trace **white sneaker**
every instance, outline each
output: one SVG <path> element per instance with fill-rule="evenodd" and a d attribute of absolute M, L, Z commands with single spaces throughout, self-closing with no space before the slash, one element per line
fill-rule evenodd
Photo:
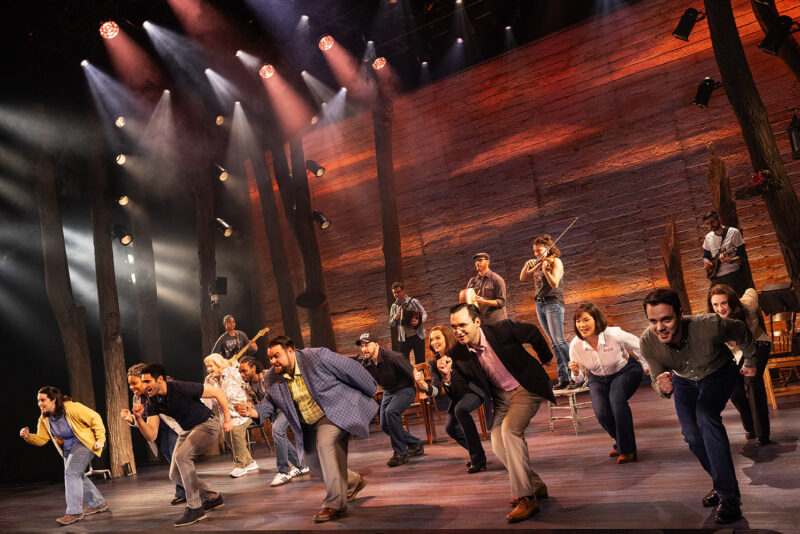
<path fill-rule="evenodd" d="M 230 472 L 229 476 L 232 478 L 238 478 L 243 476 L 247 474 L 248 470 L 245 468 L 241 468 L 237 467 Z"/>
<path fill-rule="evenodd" d="M 303 468 L 294 467 L 290 470 L 289 474 L 292 478 L 301 476 L 306 474 L 310 472 L 310 468 L 307 466 L 301 467 Z"/>
<path fill-rule="evenodd" d="M 250 471 L 258 471 L 259 469 L 259 465 L 255 462 L 257 461 L 253 461 L 252 463 L 245 467 L 245 470 L 249 472 Z"/>
<path fill-rule="evenodd" d="M 272 481 L 270 485 L 273 487 L 282 485 L 287 483 L 291 481 L 292 477 L 291 475 L 279 472 L 275 476 Z"/>

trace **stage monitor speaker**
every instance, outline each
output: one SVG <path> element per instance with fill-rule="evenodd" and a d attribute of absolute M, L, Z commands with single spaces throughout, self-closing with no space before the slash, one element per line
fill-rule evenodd
<path fill-rule="evenodd" d="M 217 277 L 215 283 L 216 294 L 221 295 L 227 295 L 227 277 Z"/>

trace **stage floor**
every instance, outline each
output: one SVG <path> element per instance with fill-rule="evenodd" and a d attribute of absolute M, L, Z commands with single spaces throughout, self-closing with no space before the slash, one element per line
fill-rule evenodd
<path fill-rule="evenodd" d="M 207 458 L 197 467 L 201 477 L 224 495 L 225 508 L 209 513 L 208 519 L 180 530 L 329 530 L 375 532 L 441 530 L 490 532 L 500 529 L 582 530 L 587 529 L 642 530 L 716 530 L 712 509 L 702 508 L 700 501 L 712 484 L 682 439 L 672 401 L 661 399 L 646 385 L 632 399 L 639 455 L 637 463 L 618 465 L 607 455 L 613 443 L 593 418 L 584 421 L 577 437 L 570 422 L 559 422 L 551 435 L 545 407 L 535 417 L 526 435 L 534 467 L 548 485 L 550 498 L 541 503 L 541 513 L 526 521 L 512 525 L 505 521 L 510 496 L 507 475 L 485 441 L 489 470 L 469 476 L 465 470 L 466 452 L 450 439 L 427 447 L 425 455 L 393 469 L 385 465 L 391 453 L 387 435 L 374 430 L 368 439 L 350 441 L 349 466 L 366 476 L 368 483 L 341 520 L 320 524 L 311 522 L 324 496 L 324 487 L 318 478 L 307 475 L 275 489 L 268 486 L 275 473 L 275 456 L 267 456 L 264 444 L 256 444 L 256 457 L 262 471 L 234 480 L 227 476 L 232 467 L 228 456 Z M 98 515 L 65 528 L 54 521 L 64 513 L 63 483 L 0 487 L 0 531 L 158 531 L 170 529 L 184 508 L 169 505 L 174 487 L 167 479 L 167 465 L 143 467 L 137 476 L 96 483 L 113 512 Z M 759 447 L 745 439 L 738 415 L 730 403 L 724 413 L 740 486 L 745 518 L 728 528 L 800 532 L 800 454 L 798 450 L 800 399 L 782 399 L 780 411 L 770 410 L 774 445 Z M 437 435 L 445 438 L 443 413 L 437 423 Z M 411 426 L 417 436 L 425 433 L 420 425 Z M 584 392 L 579 400 L 589 400 Z"/>

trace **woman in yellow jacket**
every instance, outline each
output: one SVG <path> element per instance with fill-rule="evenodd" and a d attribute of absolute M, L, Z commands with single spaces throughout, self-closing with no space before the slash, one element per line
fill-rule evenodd
<path fill-rule="evenodd" d="M 105 428 L 99 414 L 82 404 L 70 401 L 68 396 L 64 395 L 55 387 L 45 386 L 38 391 L 37 400 L 41 413 L 36 434 L 31 434 L 27 427 L 20 430 L 20 437 L 33 445 L 42 446 L 51 440 L 64 459 L 65 496 L 67 504 L 66 514 L 56 520 L 59 524 L 66 525 L 82 520 L 85 516 L 109 511 L 107 503 L 90 479 L 85 476 L 86 469 L 92 458 L 92 454 L 100 457 L 105 441 L 106 435 Z"/>

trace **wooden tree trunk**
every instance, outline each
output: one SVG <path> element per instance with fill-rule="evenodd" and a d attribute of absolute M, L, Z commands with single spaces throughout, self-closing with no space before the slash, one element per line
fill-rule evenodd
<path fill-rule="evenodd" d="M 800 81 L 800 47 L 792 35 L 789 35 L 779 50 L 778 56 L 789 69 L 798 81 Z M 765 34 L 773 27 L 777 24 L 780 15 L 774 3 L 763 4 L 755 0 L 751 0 L 751 4 L 755 17 Z"/>
<path fill-rule="evenodd" d="M 680 251 L 678 247 L 678 236 L 674 220 L 671 216 L 669 223 L 665 226 L 665 236 L 661 243 L 661 247 L 667 278 L 671 289 L 677 292 L 681 299 L 682 311 L 684 315 L 691 315 L 691 306 L 686 288 L 682 267 Z"/>
<path fill-rule="evenodd" d="M 721 223 L 726 226 L 738 228 L 744 236 L 744 231 L 740 228 L 736 205 L 725 165 L 721 158 L 717 156 L 712 143 L 708 143 L 709 155 L 709 165 L 707 176 L 712 198 L 712 204 L 719 215 Z M 755 287 L 749 262 L 745 256 L 740 267 L 745 281 L 749 287 Z"/>
<path fill-rule="evenodd" d="M 136 469 L 131 440 L 130 427 L 117 415 L 124 409 L 129 409 L 125 358 L 123 349 L 119 307 L 112 246 L 110 209 L 108 204 L 106 167 L 101 155 L 97 154 L 92 157 L 91 167 L 88 179 L 94 246 L 99 308 L 99 322 L 105 373 L 107 441 L 109 445 L 111 474 L 113 478 L 123 476 L 125 464 L 129 464 L 133 474 Z"/>
<path fill-rule="evenodd" d="M 64 347 L 71 396 L 75 400 L 92 408 L 96 408 L 85 320 L 85 309 L 75 304 L 69 274 L 60 209 L 58 202 L 52 157 L 42 145 L 39 157 L 36 187 L 41 229 L 46 292 L 57 322 Z M 44 125 L 46 119 L 43 108 L 40 108 L 40 117 Z"/>
<path fill-rule="evenodd" d="M 379 97 L 379 102 L 372 110 L 376 156 L 377 177 L 381 210 L 381 220 L 383 236 L 383 253 L 384 257 L 387 306 L 387 311 L 394 301 L 391 286 L 395 281 L 403 282 L 403 268 L 401 240 L 396 201 L 396 195 L 392 151 L 392 117 L 393 107 L 391 101 Z M 391 331 L 393 350 L 399 350 L 399 343 L 397 339 L 397 327 L 393 327 Z"/>
<path fill-rule="evenodd" d="M 769 121 L 768 115 L 758 92 L 745 56 L 732 10 L 730 1 L 716 0 L 704 0 L 705 8 L 716 59 L 724 84 L 726 93 L 740 125 L 754 171 L 769 170 L 774 186 L 762 195 L 774 227 L 792 285 L 800 299 L 800 202 L 785 171 Z"/>
<path fill-rule="evenodd" d="M 292 281 L 291 273 L 284 240 L 280 225 L 271 175 L 263 159 L 263 153 L 255 156 L 254 160 L 246 160 L 245 165 L 248 172 L 252 172 L 258 187 L 266 234 L 268 239 L 271 260 L 276 281 L 285 335 L 293 339 L 298 348 L 303 348 L 302 332 L 300 326 Z"/>
<path fill-rule="evenodd" d="M 305 283 L 304 290 L 317 292 L 326 295 L 325 279 L 319 247 L 312 217 L 310 194 L 305 166 L 302 140 L 296 139 L 290 142 L 293 176 L 290 172 L 283 146 L 278 143 L 274 143 L 271 150 L 273 155 L 273 166 L 285 213 L 300 253 Z M 321 305 L 308 309 L 310 332 L 310 344 L 314 347 L 326 347 L 335 352 L 336 344 L 328 300 Z"/>

